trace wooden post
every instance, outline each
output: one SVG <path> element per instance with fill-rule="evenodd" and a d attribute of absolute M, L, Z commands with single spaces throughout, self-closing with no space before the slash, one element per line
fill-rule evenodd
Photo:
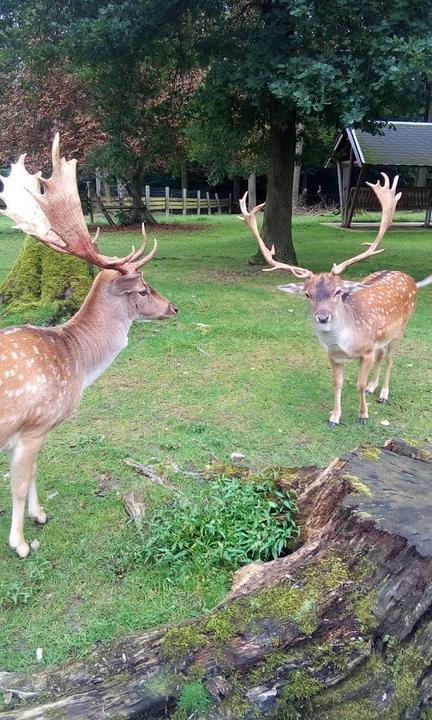
<path fill-rule="evenodd" d="M 207 190 L 206 192 L 206 196 L 208 208 L 208 214 L 211 215 L 210 195 L 210 194 Z"/>
<path fill-rule="evenodd" d="M 118 206 L 121 211 L 123 204 L 123 197 L 121 181 L 117 178 L 116 181 L 117 198 L 118 202 Z"/>
<path fill-rule="evenodd" d="M 90 218 L 90 222 L 93 226 L 94 222 L 94 215 L 93 210 L 92 195 L 91 184 L 90 182 L 86 182 L 87 199 L 88 203 L 88 209 Z"/>
<path fill-rule="evenodd" d="M 215 197 L 217 204 L 217 210 L 218 214 L 221 214 L 221 210 L 219 198 L 218 193 L 215 193 Z"/>
<path fill-rule="evenodd" d="M 230 215 L 232 212 L 232 193 L 229 193 L 229 204 L 228 211 Z"/>
<path fill-rule="evenodd" d="M 187 213 L 187 190 L 188 189 L 184 188 L 182 190 L 182 215 L 184 215 L 184 217 Z"/>
<path fill-rule="evenodd" d="M 168 216 L 170 211 L 170 189 L 167 185 L 165 188 L 165 215 Z"/>
<path fill-rule="evenodd" d="M 341 221 L 343 224 L 344 212 L 345 211 L 344 204 L 344 200 L 342 186 L 342 165 L 339 159 L 336 164 L 337 168 L 338 187 L 339 193 L 340 211 L 341 217 Z"/>
<path fill-rule="evenodd" d="M 148 209 L 150 209 L 150 187 L 149 185 L 145 185 L 145 204 Z"/>
<path fill-rule="evenodd" d="M 199 189 L 197 192 L 197 215 L 200 215 L 201 213 L 201 192 Z"/>
<path fill-rule="evenodd" d="M 430 226 L 431 217 L 432 205 L 432 191 L 430 191 L 429 194 L 429 204 L 426 210 L 425 219 L 425 227 L 429 228 Z"/>
<path fill-rule="evenodd" d="M 358 177 L 354 192 L 353 191 L 351 199 L 349 199 L 348 205 L 346 209 L 346 220 L 347 227 L 350 227 L 354 213 L 358 194 L 360 187 L 363 183 L 366 172 L 365 166 L 361 166 Z"/>
<path fill-rule="evenodd" d="M 351 147 L 350 156 L 350 160 L 346 162 L 342 162 L 342 190 L 344 205 L 344 214 L 342 218 L 342 227 L 349 227 L 348 212 L 348 207 L 350 190 L 351 182 L 352 171 L 354 160 L 354 155 Z"/>

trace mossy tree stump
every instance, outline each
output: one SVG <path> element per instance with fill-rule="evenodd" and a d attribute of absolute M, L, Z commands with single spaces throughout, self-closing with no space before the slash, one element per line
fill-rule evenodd
<path fill-rule="evenodd" d="M 19 254 L 5 281 L 0 287 L 1 308 L 9 315 L 18 315 L 28 319 L 40 319 L 47 322 L 55 322 L 60 318 L 71 315 L 77 311 L 88 293 L 94 278 L 94 269 L 81 259 L 65 254 L 58 253 L 27 237 Z"/>
<path fill-rule="evenodd" d="M 175 707 L 185 688 L 196 692 L 197 683 L 214 704 L 200 716 L 219 720 L 264 717 L 291 720 L 298 718 L 321 720 L 429 720 L 432 716 L 432 537 L 430 520 L 432 508 L 432 449 L 416 447 L 394 440 L 384 448 L 356 450 L 347 458 L 335 460 L 323 473 L 308 471 L 293 474 L 303 531 L 295 553 L 269 563 L 255 563 L 237 572 L 230 596 L 213 611 L 190 622 L 133 635 L 115 646 L 98 647 L 86 660 L 36 671 L 32 674 L 0 673 L 0 687 L 9 694 L 9 708 L 0 717 L 9 720 L 136 718 L 184 717 Z"/>

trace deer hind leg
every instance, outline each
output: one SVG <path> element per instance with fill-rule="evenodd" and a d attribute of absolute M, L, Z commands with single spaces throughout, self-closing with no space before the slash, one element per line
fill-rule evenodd
<path fill-rule="evenodd" d="M 382 386 L 379 398 L 379 402 L 383 403 L 387 402 L 389 395 L 389 385 L 391 370 L 393 365 L 394 359 L 394 355 L 397 345 L 397 341 L 391 341 L 387 347 L 386 362 L 386 366 L 383 385 Z"/>
<path fill-rule="evenodd" d="M 381 368 L 384 357 L 384 350 L 378 350 L 375 357 L 375 362 L 373 370 L 373 374 L 371 379 L 366 388 L 366 394 L 373 394 L 379 384 L 379 380 Z"/>
<path fill-rule="evenodd" d="M 43 522 L 44 514 L 38 503 L 35 483 L 36 459 L 43 441 L 43 437 L 29 437 L 21 436 L 14 445 L 12 451 L 11 474 L 11 483 L 13 507 L 11 528 L 9 538 L 9 546 L 15 550 L 20 557 L 25 558 L 29 553 L 30 547 L 25 541 L 23 528 L 25 503 L 31 485 L 32 489 L 29 498 L 29 508 L 32 514 L 35 513 Z"/>
<path fill-rule="evenodd" d="M 357 387 L 360 394 L 359 417 L 359 422 L 362 424 L 366 424 L 369 418 L 366 400 L 366 391 L 368 375 L 374 359 L 374 353 L 368 353 L 361 358 L 360 363 L 360 368 Z"/>
<path fill-rule="evenodd" d="M 328 425 L 331 428 L 339 424 L 341 415 L 341 399 L 344 376 L 344 368 L 343 364 L 335 362 L 332 358 L 329 358 L 332 366 L 334 389 L 334 407 L 329 420 Z"/>

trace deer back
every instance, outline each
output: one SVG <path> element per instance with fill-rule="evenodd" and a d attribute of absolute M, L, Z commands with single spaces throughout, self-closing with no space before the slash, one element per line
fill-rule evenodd
<path fill-rule="evenodd" d="M 367 336 L 375 344 L 384 345 L 401 336 L 405 327 L 415 308 L 417 293 L 417 288 L 414 279 L 403 272 L 387 270 L 373 273 L 362 280 L 362 285 L 367 286 L 350 295 L 348 301 L 354 320 L 357 320 L 363 336 Z"/>

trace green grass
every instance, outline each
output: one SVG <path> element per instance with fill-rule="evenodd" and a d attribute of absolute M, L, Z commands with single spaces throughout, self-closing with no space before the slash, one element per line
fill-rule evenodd
<path fill-rule="evenodd" d="M 137 324 L 131 329 L 129 346 L 84 397 L 76 416 L 50 435 L 40 456 L 38 487 L 50 520 L 45 528 L 26 527 L 27 539 L 40 538 L 42 547 L 23 563 L 6 547 L 11 508 L 8 478 L 0 485 L 0 667 L 11 671 L 34 664 L 36 648 L 42 647 L 47 664 L 85 653 L 96 641 L 118 637 L 133 630 L 193 616 L 214 606 L 224 595 L 231 580 L 228 571 L 202 566 L 167 569 L 123 561 L 133 555 L 139 535 L 127 516 L 120 496 L 131 489 L 143 495 L 147 518 L 177 495 L 134 474 L 124 461 L 127 457 L 159 467 L 191 499 L 202 493 L 203 481 L 196 472 L 214 456 L 227 461 L 232 451 L 241 451 L 250 465 L 259 468 L 271 465 L 325 464 L 362 443 L 382 443 L 389 435 L 424 439 L 431 436 L 432 363 L 430 357 L 430 315 L 432 289 L 420 290 L 418 306 L 396 358 L 389 405 L 370 404 L 370 423 L 365 427 L 357 425 L 356 363 L 347 364 L 341 427 L 329 432 L 326 423 L 333 399 L 330 366 L 314 335 L 305 299 L 280 294 L 274 287 L 288 277 L 282 273 L 264 273 L 247 265 L 247 258 L 256 251 L 252 237 L 235 217 L 188 218 L 203 227 L 193 231 L 163 225 L 156 230 L 160 254 L 146 269 L 146 279 L 181 308 L 178 320 L 157 324 Z M 343 231 L 321 226 L 317 217 L 298 217 L 295 222 L 295 240 L 299 263 L 317 271 L 358 252 L 362 242 L 373 239 L 373 232 Z M 392 230 L 385 238 L 386 253 L 350 269 L 346 276 L 355 278 L 385 267 L 406 270 L 418 279 L 432 272 L 432 233 L 425 231 Z M 0 281 L 5 277 L 23 240 L 3 218 L 0 223 Z M 137 236 L 107 234 L 102 247 L 111 254 L 125 253 Z M 0 476 L 9 471 L 6 454 L 0 455 Z"/>

